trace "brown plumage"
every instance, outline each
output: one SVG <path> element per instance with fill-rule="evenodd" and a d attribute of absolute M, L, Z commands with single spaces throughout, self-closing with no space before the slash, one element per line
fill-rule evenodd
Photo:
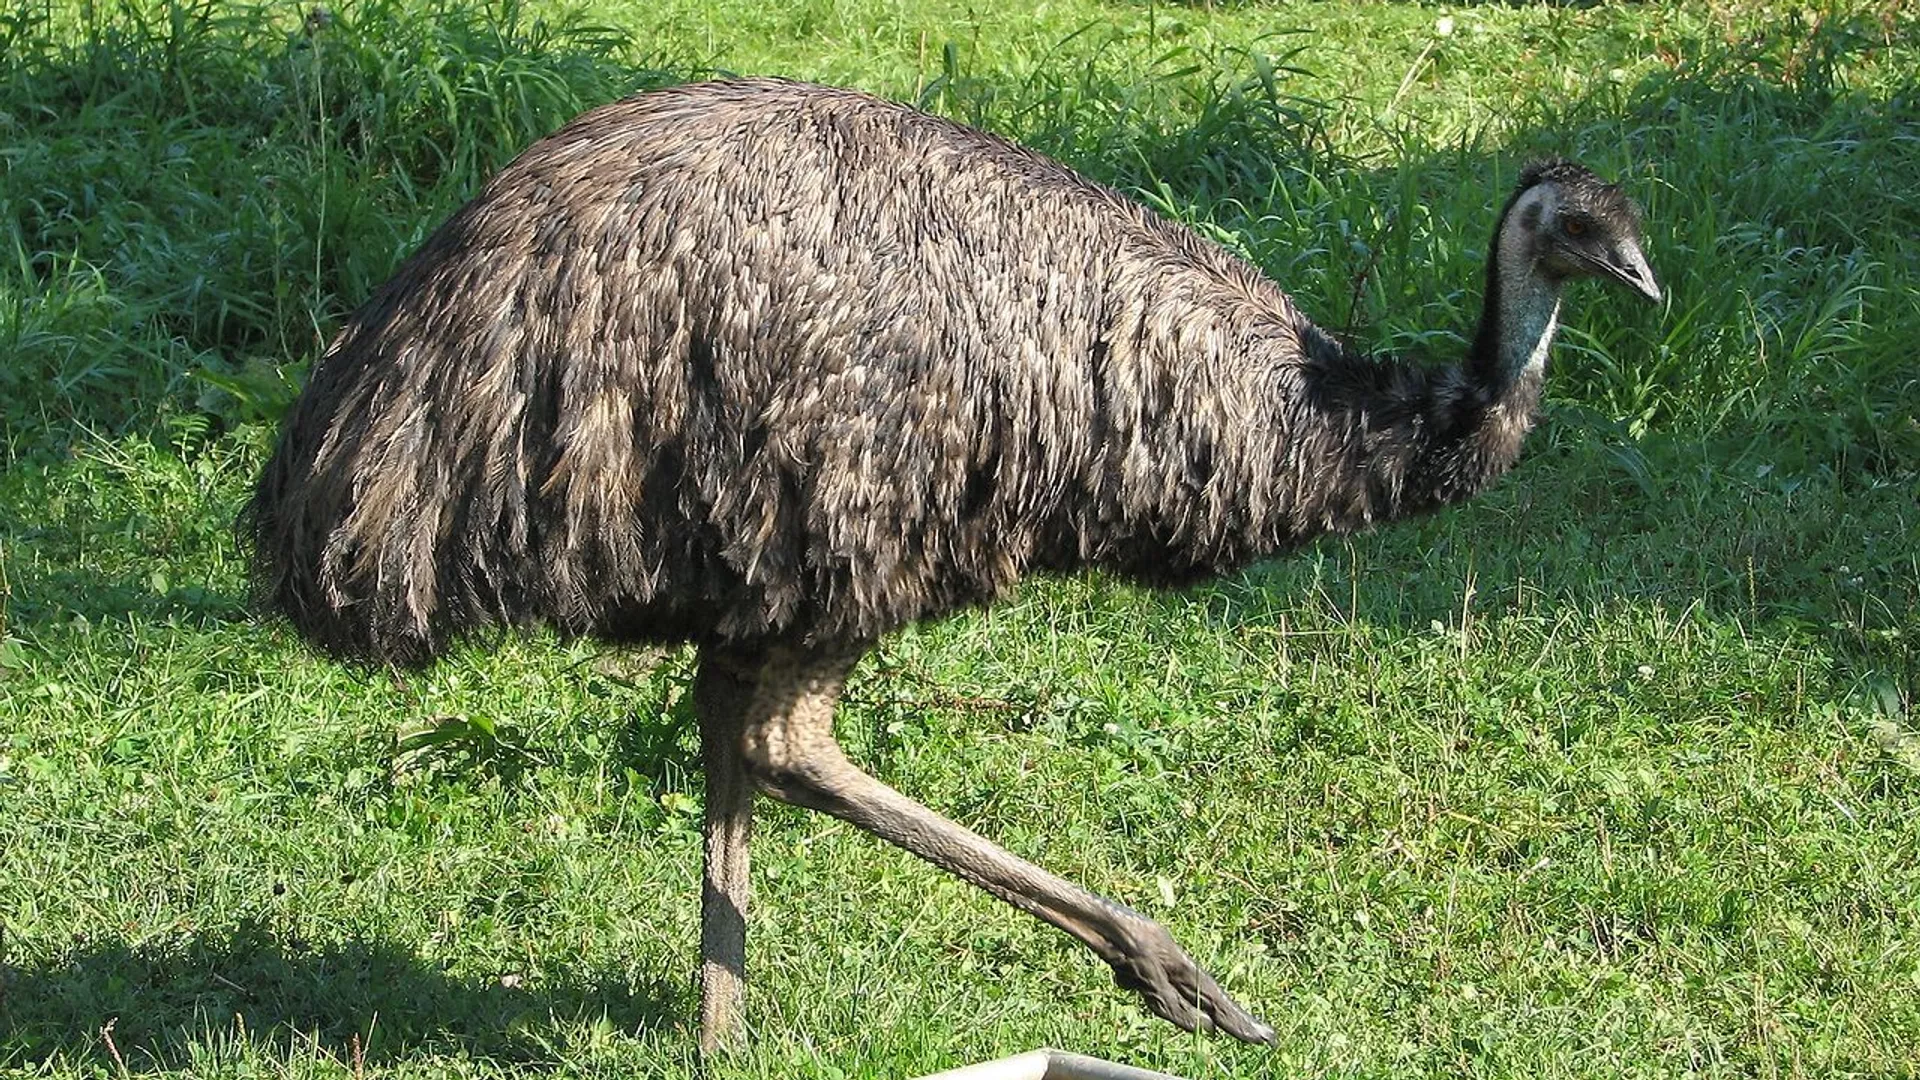
<path fill-rule="evenodd" d="M 1439 369 L 1352 355 L 1320 332 L 1254 267 L 1063 166 L 993 136 L 855 92 L 767 79 L 658 90 L 590 111 L 524 152 L 457 213 L 354 315 L 317 365 L 243 518 L 263 596 L 315 644 L 340 658 L 424 663 L 463 633 L 537 623 L 615 641 L 694 641 L 702 647 L 696 695 L 709 771 L 705 1040 L 710 1045 L 738 1018 L 751 790 L 843 815 L 1083 939 L 1170 1020 L 1267 1037 L 1155 924 L 1024 864 L 857 772 L 833 746 L 829 720 L 842 677 L 871 642 L 896 627 L 994 600 L 1027 573 L 1100 566 L 1153 583 L 1191 582 L 1335 533 L 1434 509 L 1472 494 L 1509 468 L 1533 419 L 1564 280 L 1597 274 L 1659 296 L 1639 247 L 1639 216 L 1620 191 L 1568 162 L 1529 168 L 1502 215 L 1488 263 L 1487 311 L 1465 364 Z"/>

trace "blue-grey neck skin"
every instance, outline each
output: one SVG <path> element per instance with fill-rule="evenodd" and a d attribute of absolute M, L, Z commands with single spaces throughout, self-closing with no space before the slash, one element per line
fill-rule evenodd
<path fill-rule="evenodd" d="M 1507 387 L 1526 375 L 1543 376 L 1547 358 L 1558 325 L 1561 297 L 1559 286 L 1539 276 L 1508 268 L 1503 272 L 1507 279 L 1501 290 L 1502 306 L 1494 315 L 1499 323 L 1499 368 Z"/>
<path fill-rule="evenodd" d="M 1537 185 L 1515 195 L 1501 215 L 1486 269 L 1487 291 L 1481 323 L 1469 359 L 1469 369 L 1491 399 L 1499 399 L 1518 386 L 1543 377 L 1547 356 L 1558 325 L 1562 283 L 1541 270 L 1535 249 L 1537 229 L 1542 221 L 1552 219 L 1556 198 L 1550 185 Z"/>

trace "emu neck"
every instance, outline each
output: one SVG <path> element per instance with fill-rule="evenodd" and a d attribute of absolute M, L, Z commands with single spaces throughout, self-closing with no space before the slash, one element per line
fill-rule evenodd
<path fill-rule="evenodd" d="M 1508 273 L 1499 290 L 1498 305 L 1482 317 L 1494 321 L 1496 337 L 1493 373 L 1497 381 L 1488 388 L 1495 399 L 1504 396 L 1519 384 L 1538 380 L 1543 377 L 1552 340 L 1557 330 L 1561 298 L 1559 289 L 1538 275 Z"/>
<path fill-rule="evenodd" d="M 1532 231 L 1546 207 L 1529 193 L 1518 198 L 1501 218 L 1487 266 L 1485 304 L 1468 363 L 1469 372 L 1490 400 L 1497 401 L 1530 383 L 1537 389 L 1558 324 L 1561 296 L 1560 284 L 1537 269 L 1530 249 Z"/>
<path fill-rule="evenodd" d="M 1501 217 L 1486 269 L 1486 299 L 1474 342 L 1463 363 L 1445 366 L 1351 351 L 1302 318 L 1283 297 L 1249 317 L 1247 329 L 1226 339 L 1252 343 L 1252 355 L 1197 359 L 1183 353 L 1188 341 L 1143 339 L 1123 326 L 1109 340 L 1145 343 L 1140 353 L 1114 352 L 1100 368 L 1104 401 L 1140 401 L 1141 388 L 1165 387 L 1153 408 L 1116 417 L 1153 416 L 1153 423 L 1125 422 L 1107 436 L 1100 464 L 1087 475 L 1104 497 L 1089 501 L 1055 529 L 1058 554 L 1042 557 L 1041 564 L 1071 567 L 1090 559 L 1149 581 L 1190 580 L 1297 547 L 1321 535 L 1348 533 L 1439 509 L 1479 493 L 1511 468 L 1536 417 L 1548 352 L 1559 316 L 1559 283 L 1536 270 L 1532 237 L 1550 209 L 1541 193 L 1527 191 L 1513 201 Z M 1158 372 L 1206 370 L 1211 379 L 1167 379 Z M 1164 301 L 1168 310 L 1188 311 L 1185 292 Z"/>
<path fill-rule="evenodd" d="M 1308 520 L 1321 531 L 1342 532 L 1436 510 L 1476 494 L 1511 468 L 1536 417 L 1548 354 L 1559 319 L 1561 283 L 1539 270 L 1532 244 L 1541 221 L 1552 212 L 1549 194 L 1532 189 L 1516 197 L 1501 216 L 1486 268 L 1486 294 L 1477 334 L 1464 364 L 1441 368 L 1390 358 L 1367 359 L 1332 346 L 1318 353 L 1308 398 L 1315 403 L 1303 444 L 1312 448 L 1317 482 L 1291 494 L 1311 500 Z"/>

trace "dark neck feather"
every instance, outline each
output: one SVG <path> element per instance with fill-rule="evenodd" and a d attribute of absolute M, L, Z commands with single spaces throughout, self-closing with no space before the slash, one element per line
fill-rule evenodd
<path fill-rule="evenodd" d="M 1495 394 L 1508 380 L 1508 373 L 1504 366 L 1500 339 L 1501 277 L 1498 241 L 1506 223 L 1504 212 L 1490 244 L 1484 266 L 1484 294 L 1481 315 L 1463 365 L 1475 383 Z"/>

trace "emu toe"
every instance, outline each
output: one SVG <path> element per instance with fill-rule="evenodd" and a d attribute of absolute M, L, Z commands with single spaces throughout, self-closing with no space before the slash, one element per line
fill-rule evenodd
<path fill-rule="evenodd" d="M 1246 1011 L 1157 924 L 1143 919 L 1144 926 L 1136 929 L 1121 956 L 1111 961 L 1117 985 L 1140 994 L 1151 1011 L 1187 1031 L 1219 1031 L 1248 1043 L 1267 1044 L 1274 1042 L 1274 1030 Z"/>

